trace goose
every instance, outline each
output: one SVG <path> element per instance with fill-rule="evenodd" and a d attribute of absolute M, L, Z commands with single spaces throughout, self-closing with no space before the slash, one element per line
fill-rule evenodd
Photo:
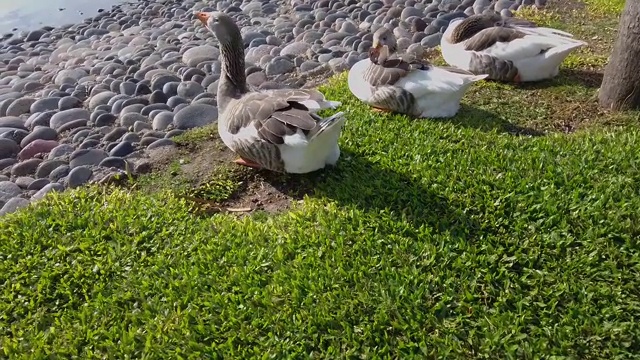
<path fill-rule="evenodd" d="M 448 64 L 477 74 L 481 73 L 489 75 L 488 79 L 505 82 L 533 82 L 552 78 L 559 74 L 559 66 L 572 51 L 587 44 L 582 41 L 574 39 L 572 34 L 552 28 L 539 27 L 534 23 L 526 20 L 514 18 L 504 18 L 496 13 L 473 15 L 469 17 L 452 20 L 443 35 L 441 42 L 441 51 L 444 59 Z"/>
<path fill-rule="evenodd" d="M 258 169 L 265 169 L 277 172 L 303 174 L 321 169 L 328 165 L 336 165 L 340 155 L 338 140 L 346 119 L 343 112 L 339 112 L 329 117 L 320 117 L 315 112 L 326 109 L 336 109 L 342 103 L 327 100 L 322 93 L 314 89 L 278 89 L 259 91 L 250 90 L 246 82 L 243 40 L 239 28 L 231 17 L 221 12 L 195 12 L 195 17 L 203 23 L 214 35 L 218 41 L 221 55 L 221 74 L 218 86 L 217 99 L 219 109 L 218 130 L 223 143 L 240 157 L 234 163 Z"/>
<path fill-rule="evenodd" d="M 353 65 L 348 74 L 348 86 L 353 95 L 376 110 L 401 113 L 418 118 L 448 118 L 456 115 L 460 107 L 460 102 L 465 92 L 474 82 L 484 79 L 487 75 L 475 75 L 470 72 L 454 68 L 434 66 L 426 61 L 412 60 L 406 60 L 406 55 L 393 57 L 396 53 L 397 46 L 395 37 L 389 29 L 382 27 L 374 32 L 372 46 L 369 52 L 369 57 L 362 60 Z"/>

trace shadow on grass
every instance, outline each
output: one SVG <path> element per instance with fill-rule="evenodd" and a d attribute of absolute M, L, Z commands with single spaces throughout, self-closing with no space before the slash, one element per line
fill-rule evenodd
<path fill-rule="evenodd" d="M 602 72 L 582 69 L 577 69 L 561 68 L 560 73 L 555 78 L 537 82 L 533 82 L 514 85 L 514 87 L 524 90 L 542 90 L 562 86 L 577 86 L 592 89 L 599 88 L 602 82 L 603 76 Z"/>
<path fill-rule="evenodd" d="M 296 199 L 302 199 L 305 195 L 326 197 L 343 206 L 353 206 L 375 216 L 384 213 L 395 222 L 379 230 L 391 234 L 411 232 L 416 233 L 418 228 L 424 225 L 438 233 L 448 233 L 455 237 L 466 239 L 472 237 L 479 230 L 479 224 L 464 213 L 461 206 L 458 206 L 445 197 L 406 175 L 380 166 L 356 154 L 344 150 L 336 167 L 330 167 L 313 173 L 301 175 L 286 175 L 260 171 L 261 179 L 280 191 Z M 394 223 L 402 221 L 410 225 L 410 229 L 397 227 Z"/>
<path fill-rule="evenodd" d="M 545 136 L 544 132 L 535 129 L 514 124 L 508 121 L 496 114 L 477 107 L 461 104 L 461 108 L 456 116 L 448 119 L 435 119 L 434 122 L 445 122 L 460 126 L 472 128 L 483 131 L 495 131 L 518 136 Z"/>

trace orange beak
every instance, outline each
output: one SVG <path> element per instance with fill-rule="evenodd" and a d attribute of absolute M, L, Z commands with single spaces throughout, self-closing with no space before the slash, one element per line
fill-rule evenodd
<path fill-rule="evenodd" d="M 204 12 L 196 12 L 195 15 L 195 17 L 199 19 L 204 25 L 206 25 L 210 16 L 208 13 Z"/>

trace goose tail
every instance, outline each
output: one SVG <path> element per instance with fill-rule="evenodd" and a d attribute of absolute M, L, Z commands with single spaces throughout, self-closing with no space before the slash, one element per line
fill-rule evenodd
<path fill-rule="evenodd" d="M 343 112 L 339 112 L 329 117 L 325 118 L 318 122 L 318 124 L 309 134 L 309 143 L 315 139 L 322 134 L 326 133 L 329 129 L 334 129 L 339 131 L 346 120 L 345 113 Z"/>

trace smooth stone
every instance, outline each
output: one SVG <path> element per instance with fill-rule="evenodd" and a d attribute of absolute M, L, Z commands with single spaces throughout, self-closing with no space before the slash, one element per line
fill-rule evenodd
<path fill-rule="evenodd" d="M 138 133 L 143 130 L 150 129 L 152 129 L 152 125 L 148 123 L 145 121 L 136 121 L 133 125 L 133 131 L 137 133 Z"/>
<path fill-rule="evenodd" d="M 100 140 L 87 138 L 78 146 L 78 149 L 91 149 L 96 147 L 100 145 Z"/>
<path fill-rule="evenodd" d="M 100 162 L 99 166 L 107 168 L 114 168 L 124 170 L 126 171 L 128 167 L 128 162 L 120 157 L 108 157 L 106 158 Z"/>
<path fill-rule="evenodd" d="M 110 156 L 123 157 L 124 157 L 135 151 L 135 149 L 131 142 L 127 141 L 122 141 L 113 148 L 109 153 Z"/>
<path fill-rule="evenodd" d="M 204 104 L 193 104 L 185 107 L 175 114 L 173 122 L 174 127 L 178 129 L 187 130 L 192 128 L 201 127 L 216 122 L 218 117 L 218 111 L 217 107 Z"/>
<path fill-rule="evenodd" d="M 67 177 L 67 186 L 70 188 L 74 188 L 82 185 L 86 183 L 90 179 L 94 172 L 87 166 L 79 166 L 72 169 L 69 173 Z"/>
<path fill-rule="evenodd" d="M 49 152 L 48 159 L 53 159 L 67 155 L 72 153 L 75 149 L 72 145 L 68 144 L 60 144 L 60 145 L 53 149 Z"/>
<path fill-rule="evenodd" d="M 172 124 L 174 119 L 174 115 L 173 112 L 167 111 L 163 111 L 158 114 L 153 118 L 152 127 L 153 130 L 165 130 L 168 126 Z"/>
<path fill-rule="evenodd" d="M 5 117 L 1 117 L 0 120 L 0 130 L 1 128 L 5 128 L 18 129 L 27 130 L 26 126 L 25 125 L 25 120 L 22 119 L 16 116 L 7 116 Z"/>
<path fill-rule="evenodd" d="M 51 140 L 35 139 L 23 148 L 18 155 L 18 160 L 26 160 L 32 158 L 36 155 L 41 153 L 43 154 L 47 154 L 53 149 L 59 145 L 57 141 Z"/>
<path fill-rule="evenodd" d="M 118 95 L 113 92 L 109 91 L 103 91 L 91 97 L 88 104 L 89 110 L 93 111 L 94 110 L 100 105 L 104 105 L 108 104 L 111 99 L 115 96 Z"/>
<path fill-rule="evenodd" d="M 85 125 L 90 117 L 90 113 L 85 109 L 80 108 L 72 109 L 61 111 L 52 116 L 50 122 L 50 127 L 56 130 L 68 123 L 78 120 L 85 120 Z"/>
<path fill-rule="evenodd" d="M 137 113 L 139 114 L 144 107 L 146 105 L 142 104 L 133 104 L 125 107 L 118 113 L 121 115 L 123 115 L 129 113 Z"/>
<path fill-rule="evenodd" d="M 130 82 L 124 82 L 119 85 L 119 90 L 121 94 L 131 95 L 131 96 L 135 95 L 136 91 L 137 84 Z"/>
<path fill-rule="evenodd" d="M 179 129 L 178 129 L 174 129 L 166 133 L 165 138 L 170 138 L 184 134 L 187 131 Z"/>
<path fill-rule="evenodd" d="M 291 72 L 295 67 L 294 63 L 284 58 L 278 58 L 274 59 L 268 63 L 265 69 L 266 76 L 272 76 L 279 75 Z"/>
<path fill-rule="evenodd" d="M 43 126 L 36 126 L 30 134 L 23 138 L 20 145 L 23 149 L 25 147 L 35 140 L 57 140 L 58 136 L 57 132 L 51 128 Z"/>
<path fill-rule="evenodd" d="M 43 160 L 40 159 L 30 159 L 18 163 L 13 166 L 11 170 L 11 175 L 15 177 L 24 176 L 35 174 L 37 168 Z"/>
<path fill-rule="evenodd" d="M 84 127 L 88 124 L 88 121 L 84 119 L 79 119 L 64 124 L 57 129 L 59 133 L 63 133 L 67 131 L 79 128 Z"/>
<path fill-rule="evenodd" d="M 178 85 L 177 90 L 177 95 L 188 99 L 192 99 L 198 95 L 204 92 L 206 90 L 199 83 L 192 81 L 185 81 L 187 82 L 182 82 Z"/>
<path fill-rule="evenodd" d="M 27 188 L 27 190 L 32 191 L 37 191 L 41 189 L 45 186 L 50 183 L 49 179 L 47 178 L 41 178 L 39 179 L 35 179 Z"/>
<path fill-rule="evenodd" d="M 42 200 L 48 193 L 53 192 L 60 192 L 64 191 L 64 186 L 58 183 L 55 182 L 48 184 L 45 186 L 31 197 L 31 201 L 35 201 Z"/>
<path fill-rule="evenodd" d="M 32 105 L 36 100 L 32 98 L 20 98 L 13 101 L 6 111 L 6 116 L 19 116 L 23 114 L 29 113 Z"/>
<path fill-rule="evenodd" d="M 122 137 L 121 142 L 128 142 L 132 143 L 132 144 L 140 141 L 141 137 L 136 133 L 129 132 Z"/>
<path fill-rule="evenodd" d="M 166 102 L 166 103 L 170 108 L 175 109 L 178 105 L 183 104 L 187 104 L 188 102 L 189 101 L 181 97 L 175 96 L 171 96 Z"/>
<path fill-rule="evenodd" d="M 13 213 L 23 208 L 27 207 L 30 203 L 30 201 L 26 199 L 18 197 L 14 197 L 14 198 L 9 199 L 0 210 L 0 216 L 2 216 L 8 214 Z"/>
<path fill-rule="evenodd" d="M 153 104 L 162 103 L 167 103 L 168 97 L 164 92 L 160 90 L 157 90 L 152 93 L 151 94 L 149 98 L 149 102 Z"/>
<path fill-rule="evenodd" d="M 22 189 L 27 189 L 32 182 L 36 180 L 35 179 L 31 177 L 22 176 L 15 179 L 14 182 L 17 185 Z"/>
<path fill-rule="evenodd" d="M 29 125 L 30 128 L 34 128 L 37 126 L 45 126 L 49 127 L 51 118 L 58 112 L 55 111 L 45 111 L 36 117 Z"/>
<path fill-rule="evenodd" d="M 103 140 L 107 142 L 115 141 L 122 137 L 127 131 L 127 127 L 117 127 L 112 130 L 104 136 Z"/>
<path fill-rule="evenodd" d="M 35 175 L 37 179 L 49 177 L 52 171 L 61 166 L 69 164 L 66 161 L 58 159 L 54 159 L 50 160 L 46 160 L 41 163 L 36 170 Z"/>
<path fill-rule="evenodd" d="M 167 146 L 174 146 L 176 145 L 174 141 L 170 139 L 164 138 L 162 138 L 155 141 L 149 145 L 147 146 L 147 150 L 151 150 L 157 148 Z"/>
<path fill-rule="evenodd" d="M 12 198 L 21 194 L 22 190 L 19 186 L 14 183 L 10 181 L 0 181 L 0 203 L 4 203 Z"/>
<path fill-rule="evenodd" d="M 15 141 L 8 139 L 0 138 L 0 160 L 10 158 L 16 156 L 20 151 L 20 147 Z"/>
<path fill-rule="evenodd" d="M 141 115 L 148 116 L 151 118 L 153 118 L 151 115 L 153 111 L 158 110 L 162 111 L 165 110 L 171 110 L 171 109 L 167 104 L 161 103 L 154 103 L 156 104 L 151 104 L 144 107 L 141 111 Z"/>
<path fill-rule="evenodd" d="M 158 140 L 159 140 L 159 138 L 153 137 L 145 137 L 140 141 L 139 145 L 142 147 L 146 147 Z"/>
<path fill-rule="evenodd" d="M 36 101 L 32 104 L 30 108 L 30 112 L 33 113 L 49 111 L 58 109 L 58 104 L 61 98 L 59 97 L 46 97 L 48 98 L 43 98 Z"/>
<path fill-rule="evenodd" d="M 83 103 L 82 101 L 74 96 L 67 96 L 69 97 L 64 97 L 60 99 L 58 105 L 58 109 L 62 111 L 65 110 L 82 107 Z"/>
<path fill-rule="evenodd" d="M 12 166 L 17 163 L 18 163 L 18 160 L 14 158 L 8 158 L 0 160 L 0 170 L 4 170 Z"/>
<path fill-rule="evenodd" d="M 70 166 L 72 169 L 79 166 L 88 165 L 98 165 L 102 160 L 109 155 L 103 150 L 95 149 L 80 149 L 73 152 L 70 157 Z"/>
<path fill-rule="evenodd" d="M 118 117 L 110 113 L 103 113 L 98 116 L 97 117 L 94 123 L 95 126 L 98 127 L 107 126 L 111 126 L 115 124 L 117 118 Z"/>
<path fill-rule="evenodd" d="M 67 176 L 71 170 L 69 166 L 65 164 L 60 166 L 56 168 L 49 174 L 48 179 L 52 182 L 57 182 L 61 180 Z"/>
<path fill-rule="evenodd" d="M 220 51 L 216 48 L 212 46 L 208 45 L 202 45 L 191 48 L 185 51 L 182 57 L 182 62 L 191 67 L 195 67 L 199 64 L 204 62 L 209 61 L 217 60 L 220 55 Z"/>
<path fill-rule="evenodd" d="M 13 129 L 11 130 L 0 134 L 0 138 L 2 138 L 12 140 L 16 142 L 17 143 L 21 143 L 23 139 L 29 135 L 30 134 L 28 131 L 20 129 Z"/>
<path fill-rule="evenodd" d="M 137 121 L 145 122 L 149 121 L 149 118 L 140 114 L 136 113 L 129 113 L 122 115 L 120 118 L 120 125 L 125 127 L 129 127 L 134 125 Z"/>

